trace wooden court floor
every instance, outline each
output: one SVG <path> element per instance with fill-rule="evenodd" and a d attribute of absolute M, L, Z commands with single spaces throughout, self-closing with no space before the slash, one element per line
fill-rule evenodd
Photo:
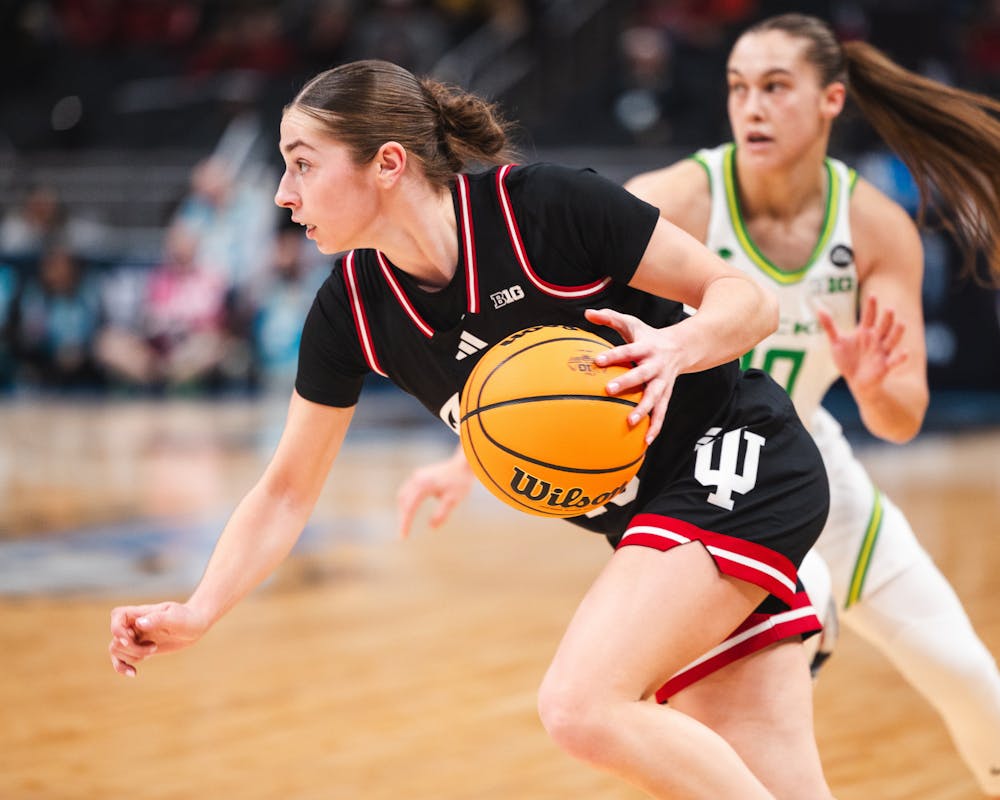
<path fill-rule="evenodd" d="M 280 433 L 284 402 L 8 403 L 0 413 L 0 800 L 217 800 L 560 800 L 565 799 L 638 800 L 639 794 L 564 757 L 547 739 L 535 715 L 535 689 L 575 604 L 608 554 L 603 540 L 557 521 L 541 521 L 509 510 L 479 490 L 445 528 L 430 532 L 421 516 L 416 536 L 404 542 L 395 537 L 394 492 L 410 468 L 453 447 L 446 435 L 394 425 L 377 435 L 381 411 L 363 412 L 299 546 L 279 571 L 191 650 L 151 661 L 133 681 L 113 674 L 106 654 L 108 610 L 117 603 L 182 598 L 195 581 L 227 512 L 256 477 Z M 827 773 L 839 800 L 969 800 L 980 797 L 933 712 L 870 647 L 847 631 L 816 687 L 818 735 Z M 943 437 L 927 435 L 904 447 L 865 448 L 862 456 L 881 485 L 906 511 L 926 546 L 959 592 L 980 634 L 995 654 L 1000 652 L 1000 430 Z"/>

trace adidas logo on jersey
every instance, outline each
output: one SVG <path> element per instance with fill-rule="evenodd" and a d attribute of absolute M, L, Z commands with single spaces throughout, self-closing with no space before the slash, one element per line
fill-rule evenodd
<path fill-rule="evenodd" d="M 482 340 L 468 332 L 463 330 L 460 335 L 458 350 L 455 356 L 455 360 L 462 360 L 488 347 L 488 343 Z"/>

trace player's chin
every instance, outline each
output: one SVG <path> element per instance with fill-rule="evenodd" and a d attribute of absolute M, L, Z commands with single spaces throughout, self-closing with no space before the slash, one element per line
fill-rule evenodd
<path fill-rule="evenodd" d="M 341 242 L 332 241 L 328 236 L 321 235 L 318 230 L 314 228 L 309 237 L 313 242 L 319 252 L 325 255 L 332 255 L 346 251 L 352 249 Z"/>

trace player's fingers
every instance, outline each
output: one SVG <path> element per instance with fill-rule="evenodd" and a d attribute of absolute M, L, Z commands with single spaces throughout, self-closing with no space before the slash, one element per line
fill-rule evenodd
<path fill-rule="evenodd" d="M 883 344 L 884 347 L 887 352 L 891 352 L 897 348 L 901 341 L 905 332 L 905 326 L 901 323 L 897 323 L 884 339 Z"/>
<path fill-rule="evenodd" d="M 617 331 L 627 342 L 634 341 L 637 326 L 641 324 L 636 317 L 610 309 L 587 309 L 585 313 L 586 318 L 592 322 L 610 327 Z"/>
<path fill-rule="evenodd" d="M 123 644 L 121 638 L 113 638 L 108 645 L 109 653 L 113 661 L 121 661 L 127 664 L 131 664 L 149 657 L 155 653 L 157 649 L 156 645 L 150 642 L 142 643 L 130 640 L 128 644 Z"/>
<path fill-rule="evenodd" d="M 645 437 L 645 441 L 647 445 L 651 444 L 658 435 L 662 427 L 669 402 L 672 392 L 672 387 L 666 387 L 661 394 L 658 402 L 656 403 L 650 416 L 650 423 Z"/>
<path fill-rule="evenodd" d="M 133 626 L 137 636 L 137 641 L 143 641 L 143 637 L 166 635 L 171 635 L 176 628 L 176 614 L 171 622 L 171 607 L 166 604 L 159 608 L 148 610 L 135 618 Z"/>
<path fill-rule="evenodd" d="M 645 372 L 641 365 L 633 368 L 609 381 L 606 386 L 606 390 L 609 395 L 615 396 L 643 386 L 646 383 Z"/>
<path fill-rule="evenodd" d="M 452 511 L 457 504 L 457 498 L 451 494 L 445 494 L 440 499 L 439 503 L 432 513 L 429 519 L 429 524 L 434 528 L 440 527 L 449 517 Z"/>
<path fill-rule="evenodd" d="M 880 340 L 884 340 L 891 332 L 895 324 L 895 312 L 891 309 L 886 309 L 882 314 L 878 321 L 876 328 L 877 335 Z"/>
<path fill-rule="evenodd" d="M 405 539 L 409 536 L 414 516 L 421 499 L 422 495 L 413 491 L 409 491 L 404 494 L 399 494 L 397 502 L 398 531 L 401 538 Z"/>
<path fill-rule="evenodd" d="M 119 607 L 112 610 L 110 622 L 110 629 L 112 637 L 127 640 L 132 633 L 132 621 L 133 617 L 130 617 L 128 609 L 124 607 Z"/>
<path fill-rule="evenodd" d="M 397 493 L 397 512 L 399 523 L 398 531 L 401 537 L 405 539 L 409 536 L 414 518 L 418 509 L 427 497 L 434 493 L 431 483 L 421 468 L 410 476 L 403 484 Z"/>
<path fill-rule="evenodd" d="M 832 344 L 838 343 L 840 336 L 839 331 L 831 315 L 824 308 L 817 306 L 815 309 L 818 321 Z"/>
<path fill-rule="evenodd" d="M 642 355 L 646 352 L 644 348 L 636 344 L 624 344 L 609 349 L 595 356 L 595 363 L 600 367 L 604 367 L 619 364 L 630 366 L 637 363 L 642 360 Z"/>
<path fill-rule="evenodd" d="M 871 328 L 875 324 L 878 313 L 878 304 L 877 299 L 873 296 L 869 296 L 864 305 L 860 321 L 860 325 L 867 328 Z"/>
<path fill-rule="evenodd" d="M 659 402 L 665 389 L 666 384 L 661 378 L 651 378 L 644 386 L 642 395 L 635 407 L 629 414 L 628 418 L 629 424 L 633 426 L 637 424 L 643 417 L 651 415 Z"/>
<path fill-rule="evenodd" d="M 115 671 L 119 674 L 129 677 L 136 677 L 136 671 L 133 666 L 111 654 L 111 662 Z"/>
<path fill-rule="evenodd" d="M 907 361 L 909 357 L 908 351 L 904 350 L 899 350 L 892 353 L 886 361 L 886 367 L 887 371 L 895 369 Z"/>
<path fill-rule="evenodd" d="M 109 648 L 114 656 L 131 660 L 142 660 L 154 654 L 157 650 L 157 646 L 154 642 L 145 640 L 140 641 L 138 637 L 132 638 L 118 637 L 112 639 Z"/>

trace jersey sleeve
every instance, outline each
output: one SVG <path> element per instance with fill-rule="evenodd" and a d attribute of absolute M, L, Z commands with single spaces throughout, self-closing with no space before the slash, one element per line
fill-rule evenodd
<path fill-rule="evenodd" d="M 564 286 L 578 285 L 609 277 L 619 283 L 628 283 L 642 258 L 659 217 L 657 209 L 591 169 L 579 169 L 548 164 L 538 164 L 513 170 L 508 178 L 516 218 L 534 269 L 547 281 Z"/>
<path fill-rule="evenodd" d="M 339 407 L 349 407 L 357 404 L 366 374 L 370 371 L 361 350 L 345 290 L 341 264 L 338 262 L 331 274 L 318 291 L 305 321 L 300 344 L 295 389 L 302 397 L 320 404 Z"/>

